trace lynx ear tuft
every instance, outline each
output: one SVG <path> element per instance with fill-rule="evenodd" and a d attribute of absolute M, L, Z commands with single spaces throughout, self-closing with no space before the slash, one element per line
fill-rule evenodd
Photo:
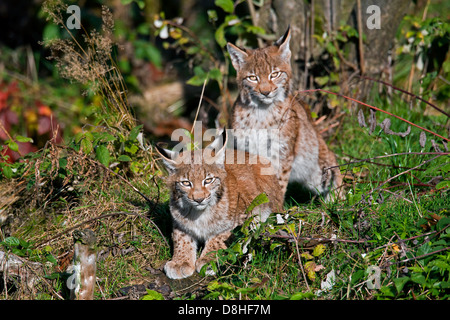
<path fill-rule="evenodd" d="M 291 53 L 289 45 L 291 37 L 291 35 L 290 26 L 288 26 L 287 30 L 284 35 L 275 42 L 275 45 L 279 47 L 279 52 L 281 56 L 285 59 L 290 59 L 291 55 Z"/>
<path fill-rule="evenodd" d="M 211 152 L 214 151 L 214 156 L 210 156 L 212 161 L 214 159 L 214 163 L 218 165 L 222 165 L 225 163 L 225 159 L 226 153 L 225 151 L 228 140 L 227 139 L 227 134 L 226 129 L 222 129 L 222 132 L 221 132 L 216 136 L 214 141 L 206 148 L 208 150 L 208 154 L 211 155 Z"/>
<path fill-rule="evenodd" d="M 161 156 L 164 165 L 169 172 L 169 174 L 173 174 L 176 169 L 176 163 L 174 160 L 176 156 L 175 152 L 161 147 L 157 144 L 158 145 L 155 145 L 157 153 Z"/>
<path fill-rule="evenodd" d="M 244 50 L 230 43 L 227 43 L 227 49 L 230 55 L 232 64 L 233 64 L 234 68 L 238 71 L 242 68 L 248 55 Z"/>

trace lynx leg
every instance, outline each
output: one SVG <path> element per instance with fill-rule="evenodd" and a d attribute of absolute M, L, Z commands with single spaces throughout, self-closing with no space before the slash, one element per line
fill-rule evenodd
<path fill-rule="evenodd" d="M 206 241 L 205 246 L 199 258 L 195 264 L 195 269 L 196 269 L 198 273 L 204 265 L 210 261 L 214 259 L 214 254 L 211 252 L 217 251 L 220 249 L 226 249 L 227 247 L 225 243 L 226 240 L 230 237 L 231 233 L 231 232 L 228 231 L 220 234 Z"/>
<path fill-rule="evenodd" d="M 174 254 L 172 260 L 166 263 L 164 269 L 167 276 L 172 279 L 179 279 L 186 278 L 190 276 L 194 273 L 195 269 L 196 252 L 197 246 L 196 241 L 192 237 L 178 229 L 174 229 L 172 236 L 173 241 L 174 245 Z"/>

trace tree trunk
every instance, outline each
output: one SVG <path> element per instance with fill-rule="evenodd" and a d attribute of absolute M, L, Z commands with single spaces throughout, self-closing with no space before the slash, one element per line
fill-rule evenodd
<path fill-rule="evenodd" d="M 259 25 L 267 30 L 281 36 L 290 24 L 292 32 L 291 46 L 293 71 L 295 79 L 295 88 L 300 90 L 309 88 L 314 86 L 310 79 L 323 73 L 323 58 L 327 56 L 324 48 L 314 39 L 313 34 L 320 37 L 325 34 L 329 37 L 335 34 L 342 22 L 348 24 L 364 35 L 365 39 L 361 47 L 361 41 L 347 42 L 340 49 L 341 71 L 351 73 L 355 72 L 376 78 L 380 77 L 388 62 L 389 51 L 393 46 L 397 29 L 403 17 L 408 11 L 412 4 L 412 0 L 344 0 L 340 1 L 326 0 L 312 0 L 308 2 L 300 0 L 272 0 L 271 4 L 267 2 L 259 11 Z M 374 4 L 379 10 L 379 20 L 377 14 L 367 8 Z M 373 23 L 379 21 L 379 29 L 373 27 Z M 347 78 L 342 76 L 341 80 Z M 328 72 L 337 70 L 328 70 Z"/>

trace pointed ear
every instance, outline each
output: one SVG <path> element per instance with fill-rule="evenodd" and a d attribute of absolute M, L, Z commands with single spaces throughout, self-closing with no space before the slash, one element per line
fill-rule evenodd
<path fill-rule="evenodd" d="M 279 47 L 279 52 L 281 56 L 285 59 L 290 59 L 291 55 L 289 44 L 291 37 L 290 25 L 288 28 L 284 35 L 279 39 L 275 42 L 275 45 Z"/>
<path fill-rule="evenodd" d="M 225 151 L 227 143 L 227 136 L 226 129 L 222 129 L 222 132 L 217 135 L 212 143 L 205 148 L 209 150 L 208 151 L 205 155 L 205 160 L 207 160 L 208 161 L 210 159 L 215 163 L 213 164 L 222 165 L 225 163 L 225 156 L 226 152 Z M 214 149 L 215 152 L 213 157 L 211 154 Z M 209 156 L 210 158 L 207 157 Z"/>
<path fill-rule="evenodd" d="M 227 43 L 227 49 L 230 55 L 232 63 L 237 72 L 238 71 L 243 67 L 243 66 L 248 55 L 245 51 L 230 43 Z"/>
<path fill-rule="evenodd" d="M 176 163 L 174 160 L 176 156 L 175 152 L 161 147 L 157 144 L 158 145 L 155 145 L 157 153 L 161 156 L 164 165 L 170 174 L 174 173 L 176 169 Z"/>

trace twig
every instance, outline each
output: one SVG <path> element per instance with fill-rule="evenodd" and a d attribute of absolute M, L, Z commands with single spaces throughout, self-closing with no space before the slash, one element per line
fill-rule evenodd
<path fill-rule="evenodd" d="M 296 248 L 298 261 L 301 271 L 307 287 L 308 291 L 310 291 L 310 288 L 308 283 L 307 278 L 304 271 L 303 265 L 301 259 L 300 252 L 298 244 L 298 238 L 293 236 L 292 237 L 293 241 L 294 240 Z"/>
<path fill-rule="evenodd" d="M 295 239 L 299 240 L 316 241 L 321 243 L 322 242 L 333 242 L 352 243 L 356 243 L 358 244 L 367 242 L 367 240 L 350 240 L 344 239 L 324 238 L 304 237 L 294 237 L 289 235 L 287 236 L 272 234 L 265 233 L 264 235 L 270 238 L 278 238 L 282 239 L 295 240 Z"/>
<path fill-rule="evenodd" d="M 402 199 L 408 202 L 409 203 L 413 203 L 412 201 L 400 195 L 386 189 L 383 189 L 383 191 L 393 195 Z"/>
<path fill-rule="evenodd" d="M 450 247 L 448 247 L 438 250 L 425 254 L 411 258 L 406 259 L 396 262 L 388 262 L 387 261 L 386 266 L 397 265 L 401 263 L 405 263 L 410 261 L 422 259 L 423 258 L 437 253 L 450 250 Z"/>
<path fill-rule="evenodd" d="M 357 163 L 366 162 L 370 162 L 370 160 L 378 159 L 396 156 L 405 155 L 450 155 L 450 152 L 406 152 L 402 153 L 396 153 L 387 155 L 377 156 L 376 157 L 357 160 L 334 166 L 329 166 L 331 167 L 324 168 L 324 170 L 328 170 L 339 167 Z M 408 169 L 412 169 L 414 168 L 410 168 Z"/>
<path fill-rule="evenodd" d="M 442 136 L 428 129 L 424 128 L 409 121 L 396 115 L 384 110 L 370 105 L 362 102 L 358 100 L 351 98 L 341 94 L 322 89 L 311 89 L 307 90 L 302 90 L 298 92 L 300 93 L 315 92 L 320 91 L 342 97 L 350 100 L 363 105 L 370 108 L 384 113 L 394 117 L 418 128 L 434 135 L 440 138 L 449 142 L 450 142 L 450 139 Z"/>
<path fill-rule="evenodd" d="M 208 80 L 208 75 L 207 75 L 204 81 L 200 98 L 196 113 L 194 120 L 194 123 L 191 129 L 190 133 L 192 134 L 195 126 L 195 121 L 196 123 L 197 119 L 201 105 L 203 98 L 205 87 Z"/>
<path fill-rule="evenodd" d="M 137 213 L 130 212 L 126 212 L 120 211 L 122 212 L 115 212 L 106 214 L 86 220 L 57 234 L 49 239 L 46 240 L 36 245 L 36 249 L 60 237 L 65 234 L 78 228 L 84 225 L 92 222 L 96 220 L 102 219 L 119 215 L 130 215 L 139 217 L 145 219 L 153 224 L 153 226 L 157 229 L 164 241 L 167 246 L 170 247 L 167 241 L 159 228 L 154 222 L 154 221 L 147 217 Z"/>
<path fill-rule="evenodd" d="M 435 105 L 424 99 L 419 96 L 397 87 L 391 84 L 384 81 L 365 76 L 358 76 L 363 79 L 377 82 L 390 87 L 396 90 L 414 97 L 415 98 L 427 104 L 435 109 L 450 118 L 450 114 L 441 109 Z"/>
<path fill-rule="evenodd" d="M 373 189 L 368 193 L 370 194 L 378 190 L 384 185 L 390 181 L 400 176 L 424 165 L 432 161 L 441 156 L 442 155 L 437 155 L 437 156 L 422 162 L 422 163 L 412 168 L 402 172 L 398 174 L 391 177 L 374 189 Z"/>

